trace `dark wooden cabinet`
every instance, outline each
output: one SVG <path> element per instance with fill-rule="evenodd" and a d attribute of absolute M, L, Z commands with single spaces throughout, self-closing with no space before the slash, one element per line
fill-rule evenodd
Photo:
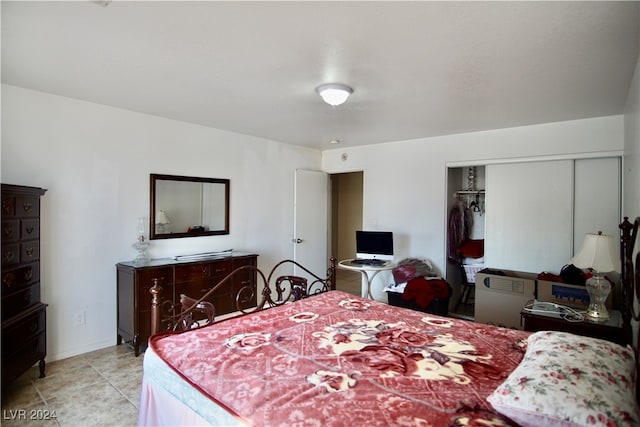
<path fill-rule="evenodd" d="M 245 265 L 257 267 L 257 254 L 235 254 L 225 258 L 185 262 L 176 261 L 169 259 L 153 260 L 143 266 L 139 266 L 132 262 L 124 262 L 116 264 L 117 274 L 118 322 L 117 343 L 130 342 L 133 346 L 137 357 L 141 345 L 145 345 L 150 335 L 151 310 L 151 296 L 150 289 L 156 280 L 162 288 L 161 299 L 178 303 L 182 293 L 197 300 L 234 270 Z M 217 316 L 236 311 L 235 300 L 236 292 L 244 286 L 249 285 L 256 289 L 256 271 L 248 269 L 235 275 L 231 281 L 213 294 L 209 300 L 215 306 Z M 256 292 L 254 292 L 254 299 L 246 303 L 245 308 L 256 305 Z"/>
<path fill-rule="evenodd" d="M 621 313 L 616 310 L 609 310 L 610 318 L 605 322 L 599 323 L 586 320 L 584 321 L 568 321 L 553 313 L 532 313 L 523 310 L 521 314 L 524 324 L 523 326 L 525 331 L 535 332 L 543 330 L 549 330 L 573 333 L 579 335 L 602 339 L 623 345 L 627 344 L 622 325 L 622 320 Z"/>
<path fill-rule="evenodd" d="M 41 377 L 45 377 L 46 337 L 46 304 L 41 302 L 40 278 L 40 199 L 47 190 L 40 188 L 2 184 L 2 363 L 2 389 L 9 384 L 38 361 Z"/>

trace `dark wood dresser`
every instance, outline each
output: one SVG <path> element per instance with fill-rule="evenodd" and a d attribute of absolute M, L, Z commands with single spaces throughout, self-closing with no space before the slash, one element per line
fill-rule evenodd
<path fill-rule="evenodd" d="M 117 263 L 117 298 L 118 302 L 117 315 L 117 345 L 124 341 L 132 343 L 137 357 L 141 345 L 146 345 L 151 329 L 151 295 L 150 290 L 156 279 L 162 288 L 161 299 L 179 303 L 181 293 L 194 298 L 199 298 L 236 268 L 248 265 L 256 267 L 258 255 L 235 253 L 229 257 L 186 262 L 164 259 L 152 260 L 143 266 L 139 266 L 132 262 Z M 240 288 L 249 285 L 256 289 L 256 271 L 247 270 L 235 275 L 229 286 L 216 291 L 209 301 L 214 304 L 217 316 L 235 311 L 235 294 Z M 244 309 L 256 304 L 255 297 Z"/>
<path fill-rule="evenodd" d="M 2 363 L 2 389 L 39 361 L 40 378 L 45 377 L 46 337 L 46 305 L 40 301 L 41 294 L 40 285 L 40 199 L 47 190 L 40 188 L 2 184 Z"/>

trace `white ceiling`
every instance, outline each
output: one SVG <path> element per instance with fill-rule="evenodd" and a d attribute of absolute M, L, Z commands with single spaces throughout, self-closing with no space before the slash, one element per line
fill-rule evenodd
<path fill-rule="evenodd" d="M 89 1 L 52 2 L 2 1 L 2 81 L 9 84 L 207 126 L 320 149 L 334 148 L 327 141 L 338 138 L 344 147 L 622 113 L 638 55 L 640 18 L 638 2 L 424 2 L 346 2 L 330 1 L 308 2 L 125 1 L 115 0 L 105 7 Z M 355 90 L 344 105 L 334 108 L 323 103 L 315 91 L 318 84 L 341 81 Z"/>

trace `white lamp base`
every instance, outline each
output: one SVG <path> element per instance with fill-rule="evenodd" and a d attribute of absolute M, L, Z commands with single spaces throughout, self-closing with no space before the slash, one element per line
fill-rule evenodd
<path fill-rule="evenodd" d="M 590 298 L 590 303 L 587 309 L 586 315 L 589 320 L 600 322 L 603 322 L 609 319 L 609 314 L 605 306 L 605 302 L 611 290 L 611 285 L 601 274 L 595 273 L 591 278 L 587 280 L 585 286 Z"/>

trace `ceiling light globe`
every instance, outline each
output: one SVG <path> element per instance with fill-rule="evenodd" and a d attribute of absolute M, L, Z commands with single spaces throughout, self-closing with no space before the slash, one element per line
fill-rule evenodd
<path fill-rule="evenodd" d="M 331 83 L 318 86 L 316 90 L 322 98 L 326 103 L 332 106 L 337 106 L 343 104 L 347 99 L 353 91 L 351 88 L 345 85 L 336 83 Z"/>

